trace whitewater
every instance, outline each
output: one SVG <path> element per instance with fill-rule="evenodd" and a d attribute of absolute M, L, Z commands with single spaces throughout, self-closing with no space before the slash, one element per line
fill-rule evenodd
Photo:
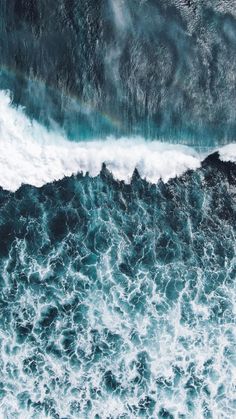
<path fill-rule="evenodd" d="M 0 417 L 25 419 L 102 418 L 200 418 L 233 418 L 236 410 L 234 385 L 235 379 L 235 211 L 236 144 L 204 150 L 137 137 L 109 138 L 105 140 L 71 141 L 57 125 L 51 130 L 26 115 L 24 108 L 13 106 L 9 91 L 0 91 L 0 100 L 0 277 L 0 341 L 2 382 L 0 386 Z"/>
<path fill-rule="evenodd" d="M 0 2 L 0 370 L 0 419 L 236 419 L 236 411 L 236 94 L 235 85 L 236 63 L 236 9 L 234 0 L 69 0 L 12 0 Z"/>
<path fill-rule="evenodd" d="M 137 169 L 141 177 L 151 183 L 155 183 L 162 179 L 165 183 L 170 179 L 183 174 L 188 170 L 194 170 L 200 167 L 202 162 L 214 149 L 199 151 L 188 146 L 169 144 L 159 140 L 147 141 L 140 137 L 124 138 L 117 139 L 109 136 L 106 140 L 72 142 L 68 140 L 62 130 L 57 127 L 53 130 L 49 130 L 35 120 L 31 120 L 26 116 L 22 107 L 15 108 L 12 104 L 9 91 L 0 91 L 0 184 L 5 190 L 16 191 L 23 183 L 39 187 L 47 183 L 78 173 L 88 174 L 93 177 L 97 176 L 100 172 L 104 163 L 115 179 L 130 182 L 135 169 Z M 218 149 L 221 160 L 236 162 L 236 144 L 229 144 Z"/>
<path fill-rule="evenodd" d="M 234 419 L 236 410 L 235 399 L 236 360 L 235 355 L 235 274 L 236 270 L 235 241 L 236 228 L 235 203 L 236 165 L 220 162 L 215 154 L 202 162 L 202 167 L 164 183 L 150 184 L 135 174 L 130 185 L 117 181 L 103 168 L 100 175 L 93 178 L 79 174 L 36 188 L 32 186 L 23 186 L 13 193 L 0 189 L 0 354 L 1 383 L 0 388 L 0 417 L 10 419 L 79 419 L 134 418 L 203 419 Z"/>

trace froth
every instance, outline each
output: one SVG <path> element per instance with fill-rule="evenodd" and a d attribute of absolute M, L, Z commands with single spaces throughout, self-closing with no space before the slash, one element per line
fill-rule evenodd
<path fill-rule="evenodd" d="M 179 176 L 189 169 L 197 169 L 201 164 L 201 156 L 189 147 L 166 144 L 159 141 L 146 142 L 141 138 L 122 138 L 118 140 L 110 137 L 105 140 L 86 142 L 70 142 L 63 133 L 55 130 L 50 132 L 36 121 L 31 121 L 25 114 L 23 108 L 12 108 L 9 93 L 0 90 L 0 184 L 4 189 L 15 191 L 23 184 L 28 184 L 39 187 L 45 184 L 79 172 L 86 173 L 93 177 L 99 174 L 104 162 L 115 178 L 126 182 L 130 181 L 135 168 L 139 171 L 140 176 L 150 182 L 155 183 L 160 179 L 165 182 L 174 177 Z M 235 158 L 236 160 L 236 150 L 234 149 Z"/>
<path fill-rule="evenodd" d="M 223 147 L 219 150 L 220 159 L 223 161 L 230 161 L 234 163 L 236 163 L 236 144 L 229 144 Z"/>

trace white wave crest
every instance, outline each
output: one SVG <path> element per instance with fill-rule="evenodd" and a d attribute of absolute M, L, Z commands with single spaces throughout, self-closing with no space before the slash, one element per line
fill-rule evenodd
<path fill-rule="evenodd" d="M 219 155 L 221 160 L 227 162 L 232 161 L 230 162 L 236 163 L 236 144 L 234 143 L 230 144 L 229 144 L 223 147 L 219 150 Z"/>
<path fill-rule="evenodd" d="M 181 175 L 189 169 L 197 169 L 201 164 L 202 156 L 189 147 L 172 145 L 156 141 L 146 142 L 140 138 L 123 138 L 119 140 L 112 138 L 105 140 L 86 142 L 70 142 L 63 133 L 48 130 L 35 121 L 31 122 L 22 108 L 12 108 L 9 93 L 0 90 L 0 184 L 5 190 L 15 191 L 23 184 L 28 184 L 39 187 L 45 184 L 79 172 L 88 173 L 92 176 L 99 175 L 103 162 L 116 179 L 129 182 L 136 167 L 141 177 L 152 183 L 156 183 L 160 178 L 165 182 L 174 177 Z"/>

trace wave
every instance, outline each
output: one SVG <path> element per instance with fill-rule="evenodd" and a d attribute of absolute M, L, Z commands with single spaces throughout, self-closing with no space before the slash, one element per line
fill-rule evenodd
<path fill-rule="evenodd" d="M 64 133 L 57 128 L 50 130 L 35 121 L 31 121 L 25 114 L 22 107 L 16 108 L 12 106 L 10 93 L 6 91 L 0 91 L 0 184 L 4 189 L 14 192 L 23 184 L 28 184 L 39 187 L 45 184 L 80 172 L 84 174 L 88 173 L 93 177 L 100 173 L 103 163 L 116 179 L 130 182 L 136 167 L 141 177 L 152 183 L 156 183 L 161 178 L 165 183 L 170 179 L 183 174 L 188 170 L 195 170 L 200 167 L 208 152 L 198 152 L 192 148 L 186 146 L 169 144 L 158 141 L 147 142 L 142 137 L 124 138 L 116 139 L 112 137 L 102 140 L 83 142 L 75 142 L 69 141 Z M 222 160 L 236 162 L 236 144 L 230 144 L 219 149 L 219 155 Z"/>

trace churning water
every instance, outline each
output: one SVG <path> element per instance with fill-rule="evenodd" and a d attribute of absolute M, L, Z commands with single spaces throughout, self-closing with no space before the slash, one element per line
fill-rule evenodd
<path fill-rule="evenodd" d="M 235 117 L 236 31 L 236 9 L 234 0 L 155 0 L 2 0 L 0 4 L 0 322 L 0 418 L 7 419 L 130 419 L 134 418 L 201 419 L 236 418 L 236 237 L 236 121 Z"/>

